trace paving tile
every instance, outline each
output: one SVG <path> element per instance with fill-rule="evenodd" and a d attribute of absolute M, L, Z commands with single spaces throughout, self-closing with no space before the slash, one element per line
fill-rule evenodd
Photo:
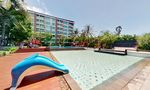
<path fill-rule="evenodd" d="M 137 73 L 137 74 L 125 87 L 121 90 L 149 90 L 150 88 L 149 84 L 150 86 L 150 68 L 146 68 L 149 67 L 150 67 L 150 61 L 148 62 L 147 63 L 139 73 Z"/>

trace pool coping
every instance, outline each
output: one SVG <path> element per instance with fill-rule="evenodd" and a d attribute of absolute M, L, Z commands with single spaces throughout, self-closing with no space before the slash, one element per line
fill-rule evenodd
<path fill-rule="evenodd" d="M 135 77 L 144 67 L 149 61 L 150 63 L 150 60 L 146 58 L 145 58 L 140 61 L 130 66 L 126 69 L 115 75 L 102 83 L 98 85 L 91 89 L 94 90 L 121 90 Z"/>
<path fill-rule="evenodd" d="M 62 76 L 67 84 L 71 90 L 81 90 L 81 89 L 75 80 L 68 74 L 66 74 L 62 75 Z M 56 62 L 60 63 L 56 58 L 51 52 L 49 52 L 52 58 L 52 60 L 56 61 Z"/>
<path fill-rule="evenodd" d="M 49 48 L 49 51 L 63 51 L 66 50 L 64 51 L 73 50 L 87 50 L 83 47 L 79 47 L 77 48 Z"/>

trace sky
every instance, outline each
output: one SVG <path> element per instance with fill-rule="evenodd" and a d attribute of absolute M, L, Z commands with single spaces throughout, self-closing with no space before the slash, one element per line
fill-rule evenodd
<path fill-rule="evenodd" d="M 150 32 L 150 0 L 23 0 L 27 3 L 28 7 L 29 8 L 33 10 L 55 16 L 71 20 L 75 21 L 75 27 L 81 30 L 83 29 L 85 25 L 91 25 L 93 29 L 93 33 L 96 35 L 100 35 L 100 31 L 107 30 L 114 32 L 116 27 L 118 26 L 122 26 L 122 34 L 135 34 L 140 35 L 145 33 Z"/>

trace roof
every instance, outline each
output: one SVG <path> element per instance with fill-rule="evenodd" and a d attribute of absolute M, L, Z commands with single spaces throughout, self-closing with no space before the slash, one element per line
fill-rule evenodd
<path fill-rule="evenodd" d="M 62 18 L 61 18 L 54 16 L 42 13 L 30 10 L 27 10 L 28 12 L 33 13 L 39 14 L 45 16 L 49 17 L 53 17 L 59 19 L 67 21 L 74 23 L 74 21 Z"/>

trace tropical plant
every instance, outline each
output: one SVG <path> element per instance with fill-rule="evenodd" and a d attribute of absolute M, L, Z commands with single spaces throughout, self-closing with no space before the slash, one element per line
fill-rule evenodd
<path fill-rule="evenodd" d="M 136 40 L 136 36 L 134 35 L 135 36 L 131 35 L 122 35 L 117 37 L 117 41 L 135 41 Z"/>
<path fill-rule="evenodd" d="M 97 47 L 98 45 L 98 41 L 97 37 L 90 37 L 89 40 L 88 47 Z"/>
<path fill-rule="evenodd" d="M 150 33 L 147 33 L 141 36 L 139 36 L 137 37 L 138 47 L 139 49 L 150 50 Z"/>
<path fill-rule="evenodd" d="M 116 28 L 116 34 L 119 35 L 121 34 L 122 28 L 123 27 L 119 26 L 117 27 Z"/>
<path fill-rule="evenodd" d="M 91 25 L 86 25 L 82 31 L 81 30 L 80 36 L 77 37 L 77 40 L 79 40 L 79 42 L 84 43 L 88 43 L 86 44 L 90 43 L 90 38 L 94 36 L 92 34 L 93 29 L 92 29 Z M 88 46 L 88 45 L 87 44 L 87 46 Z"/>
<path fill-rule="evenodd" d="M 117 37 L 116 35 L 108 31 L 103 31 L 102 35 L 100 36 L 98 36 L 100 45 L 102 46 L 100 47 L 107 48 L 112 48 L 112 46 L 111 45 L 116 41 Z"/>
<path fill-rule="evenodd" d="M 4 42 L 8 41 L 17 43 L 24 40 L 28 39 L 28 37 L 30 37 L 32 32 L 31 27 L 31 23 L 29 19 L 29 16 L 26 11 L 22 6 L 18 0 L 6 0 L 8 1 L 4 1 L 1 3 L 0 10 L 0 25 L 2 28 L 2 33 L 0 41 L 0 46 L 4 45 Z"/>
<path fill-rule="evenodd" d="M 0 50 L 0 56 L 4 56 L 10 54 L 10 53 L 14 53 L 18 48 L 19 47 L 4 47 L 3 50 Z"/>
<path fill-rule="evenodd" d="M 79 36 L 79 32 L 77 28 L 72 34 L 73 35 L 65 39 L 65 42 L 72 43 L 72 42 L 76 42 L 76 41 Z"/>
<path fill-rule="evenodd" d="M 59 45 L 64 46 L 64 45 L 66 38 L 65 36 L 61 35 L 59 37 Z"/>
<path fill-rule="evenodd" d="M 82 31 L 81 34 L 82 37 L 92 37 L 92 30 L 93 30 L 91 26 L 92 25 L 86 25 Z"/>
<path fill-rule="evenodd" d="M 43 47 L 44 46 L 49 46 L 52 38 L 52 34 L 47 32 L 35 32 L 32 37 L 32 39 L 39 40 L 40 40 L 40 41 Z"/>

